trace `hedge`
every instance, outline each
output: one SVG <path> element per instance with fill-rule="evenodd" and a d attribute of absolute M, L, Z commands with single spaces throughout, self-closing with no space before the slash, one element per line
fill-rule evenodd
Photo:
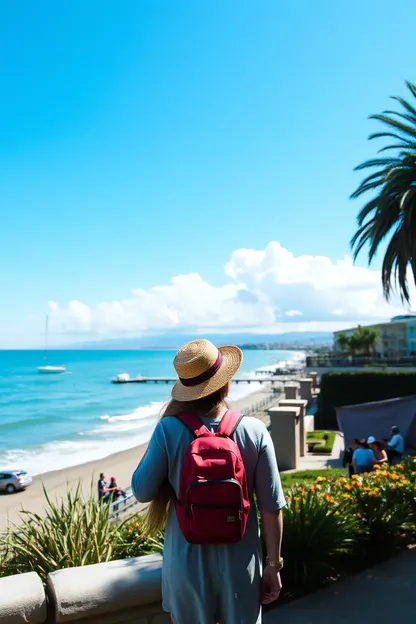
<path fill-rule="evenodd" d="M 341 406 L 352 405 L 416 394 L 416 372 L 399 372 L 373 371 L 371 372 L 335 372 L 327 373 L 322 376 L 319 398 L 319 405 L 316 417 L 316 427 L 320 429 L 338 429 L 335 408 Z"/>

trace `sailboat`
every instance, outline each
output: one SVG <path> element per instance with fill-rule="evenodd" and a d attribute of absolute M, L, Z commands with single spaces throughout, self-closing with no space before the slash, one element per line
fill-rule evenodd
<path fill-rule="evenodd" d="M 47 359 L 48 337 L 48 315 L 46 316 L 45 335 L 45 342 L 44 361 L 44 365 L 37 367 L 38 373 L 49 374 L 57 374 L 66 372 L 66 367 L 62 365 L 60 366 L 52 366 L 47 364 Z"/>

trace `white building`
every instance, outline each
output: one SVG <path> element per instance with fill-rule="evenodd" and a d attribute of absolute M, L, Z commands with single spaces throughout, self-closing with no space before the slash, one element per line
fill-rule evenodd
<path fill-rule="evenodd" d="M 394 358 L 416 356 L 416 314 L 408 314 L 394 317 L 388 322 L 375 324 L 369 326 L 379 331 L 380 337 L 380 342 L 376 345 L 375 350 L 381 357 Z M 343 333 L 350 336 L 357 328 L 356 327 L 340 331 L 334 333 L 334 348 L 337 353 L 341 351 L 337 343 L 337 336 Z"/>

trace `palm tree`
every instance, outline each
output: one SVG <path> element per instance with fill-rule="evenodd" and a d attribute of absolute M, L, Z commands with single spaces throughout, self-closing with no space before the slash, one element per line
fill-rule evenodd
<path fill-rule="evenodd" d="M 352 352 L 361 354 L 367 356 L 374 355 L 376 346 L 379 341 L 379 333 L 377 329 L 370 327 L 364 327 L 359 325 L 350 338 L 350 348 Z"/>
<path fill-rule="evenodd" d="M 350 340 L 348 336 L 343 332 L 339 334 L 338 334 L 336 338 L 336 342 L 339 348 L 341 349 L 342 353 L 347 354 L 349 355 L 350 349 Z"/>
<path fill-rule="evenodd" d="M 379 341 L 379 333 L 377 329 L 370 327 L 364 327 L 360 325 L 349 335 L 347 335 L 343 332 L 337 335 L 337 344 L 341 350 L 346 355 L 350 355 L 354 356 L 359 354 L 367 356 L 374 355 L 376 346 Z"/>
<path fill-rule="evenodd" d="M 389 110 L 377 115 L 372 115 L 369 119 L 375 119 L 387 126 L 387 130 L 371 134 L 369 139 L 382 138 L 393 138 L 394 142 L 381 148 L 379 152 L 391 151 L 393 155 L 371 159 L 358 166 L 356 170 L 374 169 L 372 173 L 363 180 L 357 190 L 350 197 L 356 199 L 368 192 L 373 196 L 358 213 L 358 228 L 351 242 L 355 260 L 365 245 L 369 244 L 368 258 L 370 264 L 384 238 L 389 238 L 382 266 L 382 283 L 385 297 L 388 301 L 397 285 L 403 301 L 409 302 L 409 288 L 406 271 L 410 267 L 416 282 L 416 106 L 399 97 L 393 97 L 401 106 L 401 112 Z M 406 82 L 412 97 L 416 99 L 416 85 Z"/>

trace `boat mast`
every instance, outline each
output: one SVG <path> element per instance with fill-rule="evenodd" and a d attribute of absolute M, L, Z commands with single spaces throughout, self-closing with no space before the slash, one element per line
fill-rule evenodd
<path fill-rule="evenodd" d="M 46 366 L 47 360 L 47 356 L 48 338 L 48 315 L 46 315 L 45 328 L 45 343 L 44 358 L 44 362 Z"/>

